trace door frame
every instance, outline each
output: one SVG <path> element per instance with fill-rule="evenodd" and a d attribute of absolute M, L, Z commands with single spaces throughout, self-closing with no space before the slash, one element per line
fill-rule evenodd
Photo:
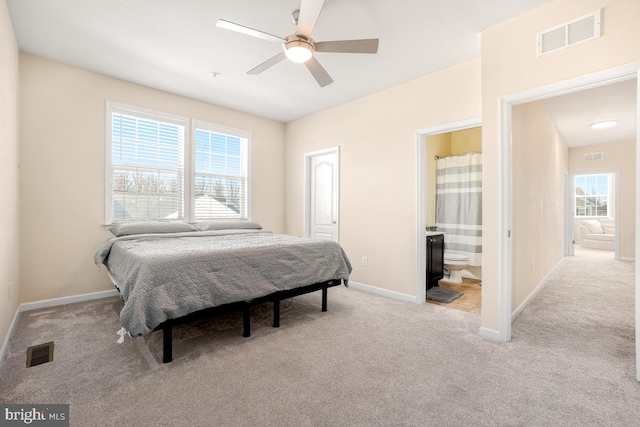
<path fill-rule="evenodd" d="M 564 223 L 563 254 L 565 256 L 574 256 L 575 229 L 574 220 L 575 205 L 574 188 L 574 178 L 575 174 L 571 174 L 567 171 L 564 175 L 565 182 L 564 183 L 565 198 L 564 207 Z"/>
<path fill-rule="evenodd" d="M 334 170 L 334 178 L 336 185 L 336 190 L 334 194 L 334 204 L 336 212 L 335 218 L 336 224 L 336 241 L 339 242 L 340 220 L 339 198 L 340 184 L 340 146 L 308 152 L 304 156 L 304 182 L 303 229 L 303 237 L 310 237 L 310 232 L 311 226 L 310 222 L 311 208 L 311 193 L 310 189 L 311 181 L 311 164 L 312 158 L 323 155 L 330 154 L 335 154 L 336 158 L 336 166 Z"/>
<path fill-rule="evenodd" d="M 417 182 L 416 189 L 417 192 L 416 197 L 417 204 L 416 209 L 416 268 L 416 304 L 424 304 L 426 300 L 426 237 L 425 233 L 426 229 L 426 170 L 427 136 L 457 131 L 482 126 L 481 116 L 469 119 L 421 129 L 417 130 L 416 137 L 416 178 Z"/>
<path fill-rule="evenodd" d="M 601 86 L 635 78 L 639 82 L 637 86 L 636 147 L 636 171 L 640 170 L 640 61 L 620 66 L 501 97 L 499 103 L 498 165 L 499 186 L 498 203 L 499 207 L 498 224 L 498 304 L 499 324 L 498 339 L 505 342 L 511 340 L 512 290 L 512 241 L 511 237 L 512 217 L 512 106 Z M 636 375 L 636 379 L 640 382 L 640 303 L 640 264 L 635 262 L 635 301 Z M 636 172 L 635 253 L 637 254 L 640 247 L 640 173 Z"/>

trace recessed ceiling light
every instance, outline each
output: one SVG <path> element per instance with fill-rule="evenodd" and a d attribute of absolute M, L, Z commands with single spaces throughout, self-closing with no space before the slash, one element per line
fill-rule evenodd
<path fill-rule="evenodd" d="M 594 123 L 590 125 L 589 126 L 594 129 L 599 129 L 611 127 L 617 125 L 617 121 L 615 120 L 606 120 L 608 121 L 603 121 Z"/>

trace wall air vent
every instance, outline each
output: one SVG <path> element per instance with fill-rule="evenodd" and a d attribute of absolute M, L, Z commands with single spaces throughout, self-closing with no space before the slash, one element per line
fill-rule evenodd
<path fill-rule="evenodd" d="M 539 56 L 565 48 L 582 42 L 600 37 L 601 33 L 601 27 L 600 23 L 601 15 L 601 8 L 599 10 L 584 16 L 548 29 L 537 34 L 537 55 Z"/>
<path fill-rule="evenodd" d="M 588 161 L 599 161 L 603 160 L 603 152 L 594 152 L 592 153 L 587 153 L 583 154 L 583 159 L 585 162 Z"/>

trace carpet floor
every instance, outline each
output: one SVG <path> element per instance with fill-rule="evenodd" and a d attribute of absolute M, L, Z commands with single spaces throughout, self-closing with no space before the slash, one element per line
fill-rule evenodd
<path fill-rule="evenodd" d="M 230 313 L 208 321 L 177 327 L 174 332 L 174 362 L 162 365 L 160 332 L 116 344 L 120 303 L 117 297 L 21 313 L 0 368 L 0 403 L 70 403 L 72 426 L 578 426 L 637 426 L 640 419 L 640 384 L 635 379 L 634 330 L 634 265 L 595 255 L 567 258 L 546 285 L 514 322 L 512 343 L 491 342 L 478 336 L 480 315 L 429 304 L 419 305 L 392 300 L 343 287 L 329 289 L 329 312 L 321 313 L 319 293 L 298 297 L 282 305 L 281 328 L 271 328 L 271 306 L 256 306 L 252 314 L 252 337 L 241 338 L 241 313 Z M 31 368 L 25 368 L 26 347 L 49 341 L 55 341 L 54 361 Z"/>

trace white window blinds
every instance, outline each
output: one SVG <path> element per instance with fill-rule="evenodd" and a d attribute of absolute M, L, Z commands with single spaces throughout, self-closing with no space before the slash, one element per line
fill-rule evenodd
<path fill-rule="evenodd" d="M 107 221 L 169 219 L 184 219 L 184 153 L 186 120 L 169 116 L 130 109 L 123 107 L 111 106 L 111 148 L 110 152 L 111 162 L 110 180 L 111 186 L 110 216 Z"/>
<path fill-rule="evenodd" d="M 248 134 L 242 131 L 229 129 L 218 128 L 212 125 L 196 121 L 195 128 L 194 147 L 195 151 L 194 198 L 194 216 L 196 220 L 207 219 L 248 219 Z"/>

